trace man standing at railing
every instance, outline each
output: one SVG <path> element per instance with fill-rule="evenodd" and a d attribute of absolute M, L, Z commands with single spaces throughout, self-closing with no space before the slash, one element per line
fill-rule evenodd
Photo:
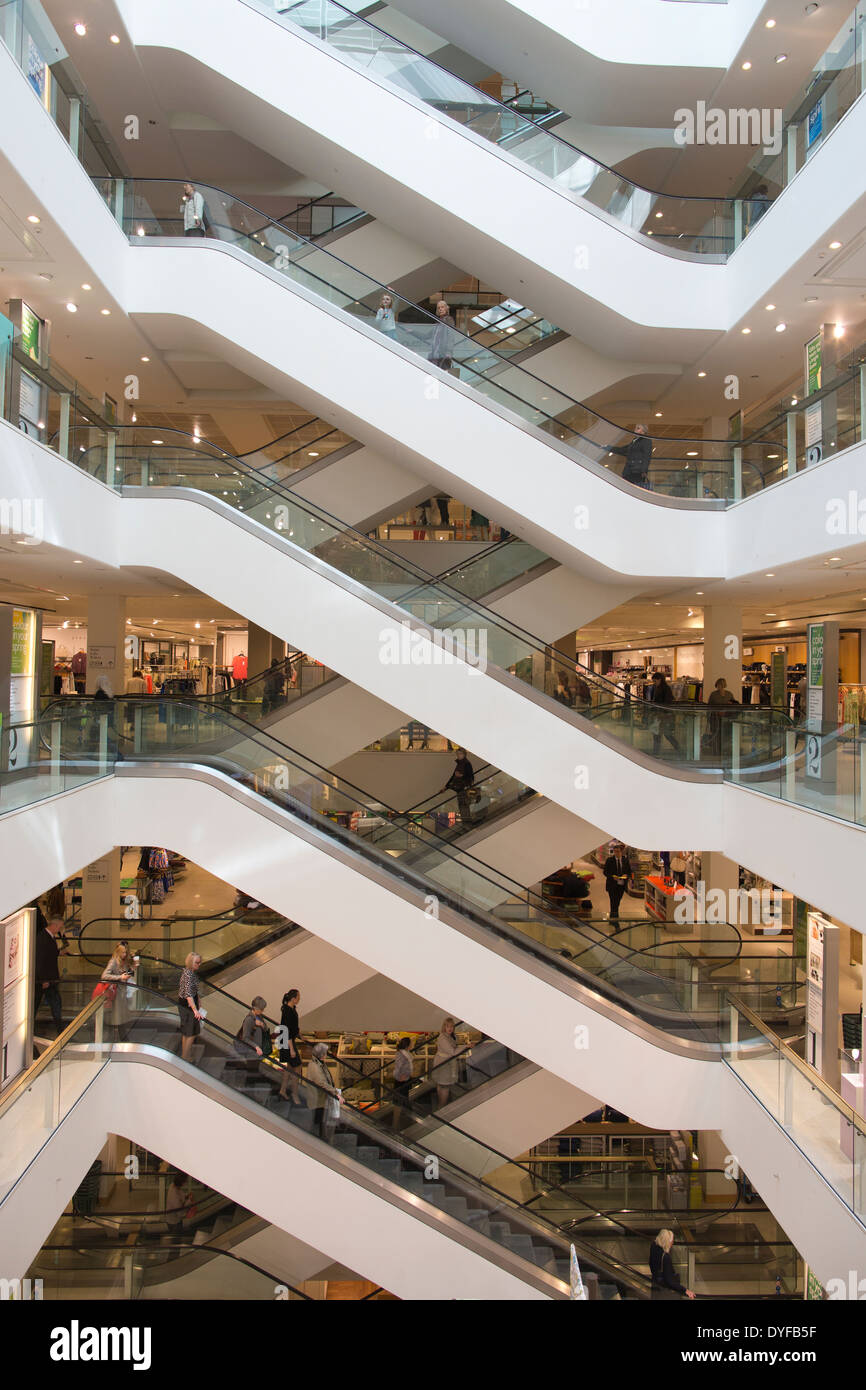
<path fill-rule="evenodd" d="M 624 457 L 626 461 L 622 473 L 623 480 L 643 489 L 650 489 L 648 475 L 653 449 L 652 441 L 649 435 L 648 427 L 644 424 L 637 424 L 635 428 L 635 435 L 628 445 L 610 448 L 610 452 Z"/>
<path fill-rule="evenodd" d="M 203 195 L 195 189 L 191 183 L 185 183 L 180 209 L 183 215 L 185 236 L 205 236 L 205 219 Z"/>

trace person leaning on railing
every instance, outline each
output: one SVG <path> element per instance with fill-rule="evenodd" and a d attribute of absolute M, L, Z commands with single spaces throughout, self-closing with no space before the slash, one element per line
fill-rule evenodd
<path fill-rule="evenodd" d="M 649 435 L 648 427 L 644 424 L 637 424 L 633 439 L 625 446 L 610 446 L 610 452 L 624 457 L 626 461 L 622 473 L 623 480 L 641 488 L 650 489 L 648 474 L 654 446 Z"/>

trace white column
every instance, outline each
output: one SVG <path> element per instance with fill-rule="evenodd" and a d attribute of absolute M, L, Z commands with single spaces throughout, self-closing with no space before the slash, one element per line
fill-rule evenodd
<path fill-rule="evenodd" d="M 738 605 L 713 604 L 703 607 L 704 652 L 703 697 L 705 702 L 719 677 L 724 677 L 730 690 L 739 703 L 741 697 L 742 677 L 742 611 Z"/>
<path fill-rule="evenodd" d="M 110 683 L 112 693 L 116 696 L 125 694 L 125 682 L 124 646 L 126 631 L 126 597 L 114 594 L 91 595 L 88 601 L 87 636 L 87 676 L 86 689 L 88 696 L 96 692 L 98 677 L 105 675 Z"/>
<path fill-rule="evenodd" d="M 117 919 L 123 915 L 120 900 L 121 856 L 120 849 L 116 848 L 107 855 L 85 867 L 82 874 L 82 897 L 81 920 L 83 925 L 98 919 Z M 107 925 L 93 934 L 100 937 L 110 937 L 111 941 L 105 943 L 106 962 L 116 941 L 122 939 L 125 933 L 118 923 L 114 927 Z"/>

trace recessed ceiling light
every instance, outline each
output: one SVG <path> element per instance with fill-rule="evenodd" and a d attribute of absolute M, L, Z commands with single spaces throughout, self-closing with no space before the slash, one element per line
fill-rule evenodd
<path fill-rule="evenodd" d="M 770 29 L 776 27 L 776 19 L 768 19 L 765 23 L 765 28 Z"/>
<path fill-rule="evenodd" d="M 778 333 L 785 331 L 787 327 L 786 323 L 783 322 L 776 325 L 775 331 Z"/>
<path fill-rule="evenodd" d="M 53 280 L 53 276 L 49 273 L 41 272 L 38 277 L 46 281 L 50 281 Z"/>
<path fill-rule="evenodd" d="M 842 244 L 840 241 L 836 240 L 828 244 L 830 249 L 835 250 L 841 248 Z"/>
<path fill-rule="evenodd" d="M 764 614 L 766 615 L 765 616 L 771 617 L 775 617 L 778 615 L 774 612 L 769 612 Z"/>
<path fill-rule="evenodd" d="M 164 441 L 160 439 L 152 439 L 152 441 L 151 441 L 153 445 L 161 445 L 165 442 Z"/>
<path fill-rule="evenodd" d="M 772 303 L 768 303 L 765 307 L 766 311 L 771 311 L 775 309 L 776 305 Z"/>
<path fill-rule="evenodd" d="M 771 460 L 776 460 L 780 457 L 779 456 L 778 454 L 771 454 L 773 455 L 768 455 L 768 459 Z"/>
<path fill-rule="evenodd" d="M 798 399 L 796 396 L 791 398 L 791 404 L 794 405 L 798 404 Z"/>
<path fill-rule="evenodd" d="M 112 34 L 110 37 L 110 42 L 114 44 L 120 44 L 120 36 L 116 34 Z"/>
<path fill-rule="evenodd" d="M 787 60 L 787 54 L 781 53 L 783 54 L 776 55 L 775 60 L 776 64 L 780 64 Z"/>
<path fill-rule="evenodd" d="M 741 330 L 742 334 L 746 335 L 750 334 L 751 330 L 750 328 L 746 327 L 745 327 Z"/>
<path fill-rule="evenodd" d="M 707 374 L 706 371 L 699 371 L 697 375 L 698 375 L 699 378 L 705 378 Z"/>
<path fill-rule="evenodd" d="M 200 621 L 196 621 L 194 625 L 196 629 L 200 629 L 201 625 Z"/>
<path fill-rule="evenodd" d="M 841 339 L 844 335 L 845 329 L 844 325 L 840 324 L 836 324 L 834 327 L 834 339 Z"/>
<path fill-rule="evenodd" d="M 662 412 L 655 412 L 655 418 L 662 418 Z"/>
<path fill-rule="evenodd" d="M 67 311 L 71 313 L 76 313 L 78 306 L 73 302 L 67 302 L 66 307 Z"/>
<path fill-rule="evenodd" d="M 705 591 L 696 591 L 696 596 L 703 596 L 704 592 Z"/>
<path fill-rule="evenodd" d="M 810 296 L 805 299 L 805 303 L 811 303 L 818 302 L 818 296 Z"/>
<path fill-rule="evenodd" d="M 82 283 L 81 288 L 82 290 L 87 292 L 91 291 L 92 287 L 89 283 Z"/>
<path fill-rule="evenodd" d="M 827 562 L 839 562 L 842 558 L 838 556 L 832 556 L 834 557 L 829 557 L 829 561 Z"/>
<path fill-rule="evenodd" d="M 108 308 L 104 308 L 100 311 L 103 316 L 109 316 L 111 312 Z"/>
<path fill-rule="evenodd" d="M 687 451 L 687 457 L 694 457 L 698 456 L 698 451 Z"/>
<path fill-rule="evenodd" d="M 747 61 L 742 62 L 741 67 L 743 71 L 747 71 L 751 69 L 752 65 L 751 61 Z"/>
<path fill-rule="evenodd" d="M 773 572 L 769 572 L 764 575 L 768 578 L 775 577 L 775 573 Z"/>
<path fill-rule="evenodd" d="M 27 221 L 33 225 L 40 225 L 41 219 L 38 215 L 32 214 L 27 216 Z"/>
<path fill-rule="evenodd" d="M 141 362 L 146 363 L 150 362 L 150 358 L 147 356 L 143 356 L 140 358 Z"/>
<path fill-rule="evenodd" d="M 80 559 L 75 559 L 74 561 L 73 559 L 73 564 L 83 564 L 83 561 Z"/>
<path fill-rule="evenodd" d="M 308 451 L 308 456 L 312 458 L 318 457 L 319 455 L 320 454 L 316 451 Z"/>
<path fill-rule="evenodd" d="M 74 26 L 74 32 L 80 37 L 86 36 L 87 30 L 86 25 L 82 22 L 76 22 Z"/>
<path fill-rule="evenodd" d="M 655 213 L 655 218 L 657 219 L 661 219 L 663 215 L 661 211 Z"/>

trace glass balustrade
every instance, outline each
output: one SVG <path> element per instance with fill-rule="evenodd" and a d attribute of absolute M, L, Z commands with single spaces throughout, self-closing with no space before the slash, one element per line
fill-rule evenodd
<path fill-rule="evenodd" d="M 728 1065 L 860 1221 L 866 1220 L 866 1121 L 806 1063 L 772 1031 L 741 998 L 729 998 L 724 1058 Z"/>

